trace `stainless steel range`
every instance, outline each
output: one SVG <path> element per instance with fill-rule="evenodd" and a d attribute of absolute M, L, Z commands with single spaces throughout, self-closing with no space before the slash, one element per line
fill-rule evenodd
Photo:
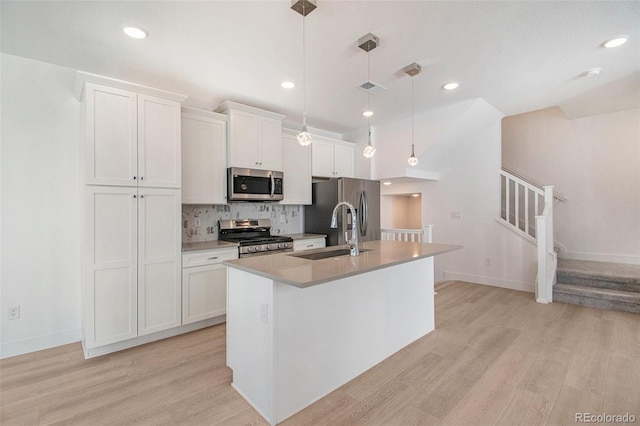
<path fill-rule="evenodd" d="M 220 240 L 239 243 L 239 258 L 293 251 L 293 240 L 291 237 L 279 236 L 274 236 L 270 235 L 271 223 L 270 219 L 259 219 L 255 220 L 244 219 L 240 220 L 219 220 Z"/>

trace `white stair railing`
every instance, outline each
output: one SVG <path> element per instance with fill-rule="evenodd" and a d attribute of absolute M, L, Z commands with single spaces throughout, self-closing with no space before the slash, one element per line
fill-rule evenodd
<path fill-rule="evenodd" d="M 536 238 L 536 230 L 534 220 L 535 217 L 541 214 L 544 207 L 544 190 L 541 189 L 526 181 L 501 169 L 501 187 L 502 193 L 501 200 L 501 219 L 513 229 L 534 239 Z"/>
<path fill-rule="evenodd" d="M 381 240 L 403 241 L 412 242 L 417 242 L 432 243 L 432 231 L 433 225 L 426 225 L 419 229 L 393 229 L 389 228 L 385 229 L 381 229 Z"/>
<path fill-rule="evenodd" d="M 537 254 L 538 260 L 536 289 L 535 293 L 536 301 L 540 303 L 551 303 L 553 300 L 553 286 L 556 280 L 557 260 L 557 256 L 554 247 L 553 206 L 553 186 L 544 186 L 544 196 L 545 206 L 541 215 L 536 216 Z"/>

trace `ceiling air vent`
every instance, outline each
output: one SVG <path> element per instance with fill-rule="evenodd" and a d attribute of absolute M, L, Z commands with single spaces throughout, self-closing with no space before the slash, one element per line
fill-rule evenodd
<path fill-rule="evenodd" d="M 368 93 L 373 94 L 380 92 L 387 89 L 387 88 L 381 85 L 370 80 L 364 82 L 357 86 L 360 89 Z"/>

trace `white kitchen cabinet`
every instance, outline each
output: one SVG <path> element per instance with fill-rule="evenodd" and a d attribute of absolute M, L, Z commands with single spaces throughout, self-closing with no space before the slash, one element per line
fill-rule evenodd
<path fill-rule="evenodd" d="M 310 205 L 312 201 L 311 147 L 307 146 L 302 146 L 298 143 L 295 131 L 285 130 L 282 137 L 283 151 L 282 155 L 284 178 L 284 197 L 280 204 L 299 205 Z"/>
<path fill-rule="evenodd" d="M 311 238 L 295 240 L 293 246 L 293 251 L 301 251 L 314 249 L 319 248 L 324 248 L 326 245 L 326 237 L 321 237 L 319 238 Z"/>
<path fill-rule="evenodd" d="M 183 107 L 181 128 L 182 134 L 182 204 L 226 204 L 227 166 L 226 145 L 227 123 L 224 115 L 206 111 Z"/>
<path fill-rule="evenodd" d="M 85 184 L 160 187 L 180 188 L 180 104 L 176 101 L 137 93 L 133 91 L 90 83 L 85 83 L 84 88 L 84 157 Z"/>
<path fill-rule="evenodd" d="M 138 188 L 86 185 L 85 190 L 86 213 L 85 224 L 85 254 L 86 258 L 84 298 L 85 314 L 85 348 L 93 348 L 133 338 L 142 335 L 180 325 L 180 261 L 181 241 L 180 218 L 181 214 L 180 191 L 175 189 Z"/>
<path fill-rule="evenodd" d="M 179 190 L 172 189 L 140 188 L 138 192 L 138 329 L 139 336 L 179 326 L 181 322 L 181 211 L 181 199 Z"/>
<path fill-rule="evenodd" d="M 286 116 L 233 102 L 227 101 L 215 111 L 229 115 L 228 162 L 228 167 L 235 167 L 282 171 L 282 121 Z"/>
<path fill-rule="evenodd" d="M 193 252 L 183 254 L 182 291 L 182 324 L 188 324 L 226 314 L 226 298 L 227 268 L 221 263 L 227 260 L 237 259 L 238 255 L 237 247 Z"/>
<path fill-rule="evenodd" d="M 86 186 L 85 196 L 87 208 L 85 212 L 85 266 L 84 270 L 85 346 L 91 348 L 137 337 L 137 188 Z"/>
<path fill-rule="evenodd" d="M 352 143 L 315 136 L 313 136 L 312 151 L 312 175 L 318 177 L 327 177 L 331 178 L 344 177 L 354 177 L 355 173 L 354 165 L 355 157 L 355 149 Z"/>

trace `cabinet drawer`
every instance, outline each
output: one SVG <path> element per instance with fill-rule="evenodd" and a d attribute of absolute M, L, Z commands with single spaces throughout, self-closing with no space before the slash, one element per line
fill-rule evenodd
<path fill-rule="evenodd" d="M 318 248 L 322 248 L 326 246 L 325 238 L 319 238 L 315 239 L 309 239 L 294 241 L 294 251 L 300 251 L 314 249 Z"/>
<path fill-rule="evenodd" d="M 238 252 L 237 248 L 230 248 L 228 249 L 224 249 L 199 251 L 183 254 L 183 268 L 207 265 L 218 264 L 228 260 L 238 259 Z"/>

